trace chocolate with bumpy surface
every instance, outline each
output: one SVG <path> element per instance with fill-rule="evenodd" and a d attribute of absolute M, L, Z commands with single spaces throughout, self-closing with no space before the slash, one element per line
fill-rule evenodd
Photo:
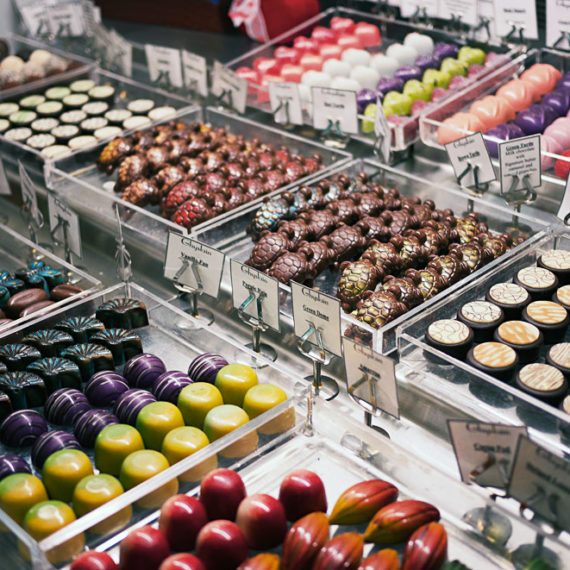
<path fill-rule="evenodd" d="M 147 405 L 156 401 L 155 396 L 145 390 L 134 388 L 136 389 L 131 389 L 121 394 L 115 403 L 113 411 L 119 419 L 121 423 L 125 423 L 134 426 L 136 423 L 137 416 L 141 409 Z"/>
<path fill-rule="evenodd" d="M 157 399 L 157 400 L 170 402 L 176 404 L 180 393 L 183 388 L 193 382 L 187 374 L 185 374 L 181 371 L 174 370 L 166 372 L 159 376 L 159 377 L 155 383 L 152 390 Z"/>
<path fill-rule="evenodd" d="M 143 353 L 129 359 L 124 368 L 123 373 L 129 385 L 133 387 L 145 389 L 152 391 L 154 384 L 160 375 L 166 372 L 166 367 L 163 361 L 156 355 L 147 353 Z"/>
<path fill-rule="evenodd" d="M 84 392 L 92 405 L 104 407 L 112 406 L 120 395 L 128 390 L 129 387 L 124 377 L 113 371 L 102 371 L 93 375 L 88 381 L 85 387 Z"/>
<path fill-rule="evenodd" d="M 56 324 L 54 328 L 68 332 L 74 339 L 76 343 L 86 343 L 91 335 L 105 328 L 103 323 L 97 319 L 90 317 L 78 316 L 80 317 L 70 317 Z"/>
<path fill-rule="evenodd" d="M 22 342 L 35 348 L 40 351 L 43 357 L 59 356 L 60 352 L 69 346 L 73 345 L 75 342 L 72 336 L 67 332 L 55 329 L 44 329 L 42 330 L 35 331 L 25 336 Z"/>
<path fill-rule="evenodd" d="M 148 325 L 148 318 L 145 304 L 135 299 L 129 298 L 118 298 L 104 303 L 97 308 L 95 316 L 109 328 L 120 328 L 129 329 L 142 327 Z"/>
<path fill-rule="evenodd" d="M 32 473 L 32 470 L 27 461 L 22 457 L 13 453 L 2 453 L 0 456 L 0 481 L 4 478 L 12 474 L 19 473 Z"/>
<path fill-rule="evenodd" d="M 46 459 L 54 452 L 64 449 L 76 449 L 81 450 L 81 446 L 75 437 L 71 433 L 61 430 L 54 430 L 43 433 L 37 438 L 32 447 L 31 454 L 32 462 L 37 469 L 41 469 Z"/>
<path fill-rule="evenodd" d="M 32 362 L 41 358 L 41 354 L 37 348 L 23 344 L 7 344 L 0 347 L 0 359 L 7 367 L 11 371 L 23 371 Z"/>
<path fill-rule="evenodd" d="M 188 368 L 188 376 L 195 382 L 205 382 L 213 384 L 215 381 L 218 371 L 229 363 L 220 355 L 213 353 L 204 353 L 193 359 Z"/>
<path fill-rule="evenodd" d="M 14 412 L 4 420 L 0 426 L 0 441 L 5 445 L 9 447 L 24 447 L 31 446 L 40 435 L 48 430 L 48 425 L 43 416 L 34 410 L 25 409 Z"/>
<path fill-rule="evenodd" d="M 47 391 L 49 394 L 60 388 L 81 388 L 81 376 L 79 368 L 75 363 L 68 359 L 57 357 L 47 357 L 36 361 L 29 365 L 27 370 L 34 373 L 43 378 Z"/>
<path fill-rule="evenodd" d="M 140 336 L 131 330 L 117 328 L 113 329 L 107 329 L 94 334 L 90 337 L 90 342 L 105 346 L 110 350 L 113 355 L 114 361 L 117 366 L 123 364 L 135 355 L 142 353 L 142 342 Z"/>
<path fill-rule="evenodd" d="M 84 413 L 76 420 L 74 428 L 74 434 L 82 446 L 89 448 L 94 447 L 97 436 L 106 426 L 119 423 L 119 419 L 111 412 L 103 409 L 93 409 Z"/>
<path fill-rule="evenodd" d="M 66 348 L 61 354 L 62 357 L 67 358 L 75 362 L 79 368 L 83 382 L 86 381 L 95 373 L 102 370 L 114 370 L 114 360 L 111 352 L 107 347 L 92 343 L 82 343 Z"/>
<path fill-rule="evenodd" d="M 91 408 L 87 398 L 80 390 L 63 388 L 50 395 L 46 401 L 44 408 L 45 416 L 52 424 L 72 426 L 79 417 Z"/>
<path fill-rule="evenodd" d="M 46 389 L 43 379 L 37 375 L 27 371 L 14 371 L 0 375 L 0 390 L 6 393 L 10 399 L 13 409 L 19 409 L 28 407 L 32 408 L 40 406 L 44 404 L 46 397 Z"/>

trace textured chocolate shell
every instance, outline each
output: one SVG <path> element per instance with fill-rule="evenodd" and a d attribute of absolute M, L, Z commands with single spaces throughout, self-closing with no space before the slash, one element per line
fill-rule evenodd
<path fill-rule="evenodd" d="M 41 377 L 44 381 L 48 393 L 51 393 L 60 388 L 81 388 L 81 374 L 78 366 L 71 360 L 55 356 L 43 358 L 34 362 L 28 366 L 27 370 Z"/>
<path fill-rule="evenodd" d="M 32 408 L 42 406 L 46 398 L 46 388 L 43 379 L 37 375 L 27 371 L 13 371 L 0 375 L 0 390 L 7 394 L 10 399 L 13 409 Z"/>
<path fill-rule="evenodd" d="M 120 328 L 129 329 L 142 327 L 148 325 L 148 318 L 145 304 L 135 299 L 129 298 L 117 298 L 104 303 L 97 308 L 96 313 L 96 318 L 100 320 L 108 328 Z"/>
<path fill-rule="evenodd" d="M 41 354 L 37 348 L 24 344 L 17 343 L 19 344 L 7 344 L 3 346 L 0 346 L 0 361 L 2 361 L 10 371 L 22 371 L 26 369 L 29 364 L 41 358 Z"/>
<path fill-rule="evenodd" d="M 102 370 L 114 370 L 114 360 L 111 352 L 107 347 L 92 343 L 83 343 L 71 346 L 62 351 L 61 356 L 70 360 L 76 363 L 80 370 L 82 380 L 86 381 L 95 373 Z"/>
<path fill-rule="evenodd" d="M 55 329 L 44 329 L 35 331 L 25 336 L 23 340 L 24 343 L 34 347 L 41 352 L 42 356 L 45 357 L 59 356 L 60 352 L 68 346 L 71 346 L 75 342 L 72 336 L 68 333 L 64 331 Z"/>
<path fill-rule="evenodd" d="M 134 356 L 138 354 L 142 353 L 142 341 L 139 335 L 131 330 L 119 328 L 110 328 L 96 333 L 90 337 L 90 342 L 107 347 L 111 352 L 116 366 L 121 365 Z"/>
<path fill-rule="evenodd" d="M 69 333 L 73 338 L 76 343 L 83 343 L 88 342 L 90 336 L 99 331 L 104 329 L 104 324 L 96 318 L 80 316 L 78 317 L 70 317 L 56 324 L 55 328 Z"/>

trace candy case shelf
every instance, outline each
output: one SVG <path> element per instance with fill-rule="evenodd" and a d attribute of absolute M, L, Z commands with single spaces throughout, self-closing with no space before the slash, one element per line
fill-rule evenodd
<path fill-rule="evenodd" d="M 519 214 L 481 199 L 473 198 L 462 192 L 436 184 L 370 160 L 359 159 L 325 173 L 312 180 L 309 186 L 315 185 L 321 180 L 342 173 L 352 177 L 363 171 L 368 173 L 371 179 L 379 181 L 383 186 L 397 188 L 402 195 L 412 197 L 416 196 L 424 200 L 433 199 L 438 209 L 451 208 L 457 216 L 464 214 L 471 209 L 487 222 L 490 230 L 500 233 L 517 228 L 528 239 L 512 251 L 524 250 L 538 238 L 548 228 L 546 224 L 523 214 Z M 200 241 L 218 248 L 229 257 L 243 263 L 248 259 L 254 243 L 247 230 L 254 218 L 259 205 L 251 205 L 246 209 L 233 213 L 216 223 L 196 232 L 196 238 Z M 439 300 L 451 297 L 478 275 L 485 274 L 502 263 L 503 259 L 511 255 L 509 252 L 427 301 L 379 329 L 375 329 L 357 320 L 348 313 L 343 313 L 343 330 L 351 325 L 355 325 L 372 336 L 372 345 L 376 351 L 387 354 L 397 349 L 396 331 L 399 326 L 418 315 L 422 315 Z M 335 296 L 340 272 L 328 269 L 315 280 L 314 287 L 322 292 Z M 280 283 L 282 294 L 281 317 L 292 323 L 292 312 L 289 286 Z M 222 286 L 228 288 L 230 281 L 228 265 L 226 265 Z"/>
<path fill-rule="evenodd" d="M 54 269 L 60 269 L 65 272 L 68 282 L 83 288 L 83 292 L 70 298 L 59 301 L 47 309 L 18 319 L 4 326 L 0 324 L 0 337 L 33 320 L 37 319 L 39 315 L 43 316 L 48 312 L 54 311 L 75 301 L 79 298 L 93 293 L 101 288 L 101 282 L 94 277 L 66 262 L 45 249 L 32 242 L 4 225 L 0 225 L 0 271 L 13 272 L 25 266 L 31 261 L 40 260 Z"/>
<path fill-rule="evenodd" d="M 486 293 L 494 284 L 510 281 L 518 270 L 535 264 L 542 253 L 551 249 L 561 249 L 570 250 L 570 233 L 558 231 L 536 236 L 526 248 L 504 259 L 489 272 L 471 281 L 468 286 L 447 299 L 436 302 L 422 315 L 410 318 L 396 330 L 400 359 L 400 382 L 434 398 L 448 402 L 469 416 L 484 421 L 514 425 L 526 425 L 532 437 L 550 448 L 568 453 L 570 449 L 570 431 L 570 416 L 561 410 L 521 391 L 513 384 L 501 381 L 476 369 L 466 362 L 449 356 L 427 344 L 424 338 L 427 325 L 436 320 L 454 318 L 461 306 L 471 301 L 484 299 Z M 543 363 L 546 349 L 542 346 L 539 361 Z M 570 334 L 567 332 L 564 341 L 569 342 Z"/>
<path fill-rule="evenodd" d="M 46 184 L 58 194 L 64 197 L 73 208 L 87 217 L 108 224 L 115 224 L 115 205 L 119 206 L 122 222 L 126 232 L 127 239 L 132 235 L 140 246 L 145 246 L 152 252 L 162 257 L 165 249 L 168 230 L 186 231 L 170 220 L 160 216 L 158 206 L 143 208 L 124 201 L 113 190 L 115 177 L 109 177 L 96 168 L 96 160 L 105 144 L 101 144 L 83 153 L 57 161 L 46 167 Z M 201 121 L 215 127 L 222 127 L 233 133 L 250 138 L 256 137 L 277 147 L 287 145 L 292 152 L 309 156 L 314 153 L 319 153 L 322 157 L 325 170 L 347 162 L 351 157 L 347 152 L 331 149 L 325 146 L 223 111 L 212 108 L 201 109 L 193 108 L 181 113 L 177 119 L 189 123 Z M 192 228 L 193 233 L 220 220 L 261 202 L 265 195 L 249 203 Z M 317 175 L 313 174 L 268 194 L 270 196 L 281 193 Z"/>
<path fill-rule="evenodd" d="M 456 34 L 426 26 L 397 20 L 383 16 L 359 11 L 344 7 L 329 8 L 329 9 L 257 48 L 227 63 L 227 67 L 234 71 L 243 66 L 252 68 L 256 57 L 271 57 L 275 48 L 281 45 L 290 45 L 294 37 L 309 35 L 315 26 L 328 26 L 333 17 L 351 18 L 358 22 L 365 22 L 379 26 L 382 41 L 381 45 L 366 49 L 374 53 L 385 52 L 388 46 L 394 43 L 403 41 L 408 33 L 417 32 L 429 35 L 436 42 L 448 42 L 459 46 L 468 45 L 502 53 L 511 58 L 517 55 L 519 48 L 510 48 L 506 46 L 482 43 L 472 40 L 468 41 Z M 415 113 L 398 124 L 390 124 L 391 138 L 391 150 L 395 152 L 405 150 L 419 140 L 419 123 L 420 113 Z M 248 90 L 247 105 L 271 113 L 268 88 L 263 86 Z M 362 130 L 362 121 L 364 120 L 373 125 L 373 119 L 358 115 L 359 132 L 352 137 L 369 145 L 375 145 L 376 139 L 373 127 L 369 133 Z M 485 67 L 469 80 L 469 84 L 475 83 L 490 73 L 499 66 L 505 64 L 502 59 L 494 65 Z M 305 124 L 312 125 L 311 116 L 306 107 L 303 114 Z"/>
<path fill-rule="evenodd" d="M 473 103 L 489 95 L 494 95 L 498 89 L 536 63 L 552 64 L 563 73 L 570 70 L 570 53 L 549 48 L 531 49 L 532 50 L 518 56 L 509 63 L 474 84 L 467 86 L 454 95 L 443 100 L 432 107 L 423 111 L 420 118 L 420 135 L 422 142 L 431 147 L 444 150 L 444 146 L 439 141 L 440 129 L 445 128 L 447 133 L 457 132 L 457 139 L 473 132 L 451 125 L 444 125 L 444 121 L 459 112 L 466 112 Z M 541 149 L 542 163 L 542 180 L 559 185 L 564 185 L 566 181 L 554 174 L 554 162 L 558 160 L 570 163 L 570 158 Z M 488 141 L 499 143 L 503 141 L 483 133 L 483 138 Z M 499 159 L 491 158 L 498 174 Z"/>

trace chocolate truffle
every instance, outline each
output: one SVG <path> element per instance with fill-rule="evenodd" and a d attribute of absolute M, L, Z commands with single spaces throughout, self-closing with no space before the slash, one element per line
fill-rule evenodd
<path fill-rule="evenodd" d="M 29 365 L 27 370 L 41 377 L 44 381 L 48 394 L 50 394 L 60 388 L 81 388 L 81 376 L 79 368 L 75 363 L 67 359 L 59 357 L 48 357 L 36 361 Z"/>
<path fill-rule="evenodd" d="M 195 382 L 206 382 L 214 384 L 218 371 L 229 363 L 220 355 L 213 353 L 204 353 L 193 359 L 188 368 L 188 376 Z"/>
<path fill-rule="evenodd" d="M 124 368 L 123 373 L 129 385 L 133 387 L 151 390 L 158 377 L 166 371 L 165 363 L 159 357 L 152 354 L 144 353 L 129 359 Z"/>
<path fill-rule="evenodd" d="M 76 438 L 71 433 L 61 430 L 55 430 L 43 433 L 36 439 L 32 447 L 31 454 L 32 462 L 37 469 L 41 469 L 46 459 L 53 453 L 62 449 L 82 449 Z"/>
<path fill-rule="evenodd" d="M 564 342 L 556 344 L 549 348 L 546 354 L 546 361 L 548 364 L 557 368 L 566 376 L 570 377 L 570 343 Z"/>
<path fill-rule="evenodd" d="M 11 453 L 0 453 L 0 481 L 7 476 L 17 473 L 33 473 L 27 461 L 21 456 Z"/>
<path fill-rule="evenodd" d="M 558 288 L 554 294 L 552 300 L 561 305 L 568 311 L 570 311 L 570 285 L 565 285 Z"/>
<path fill-rule="evenodd" d="M 93 409 L 84 413 L 75 421 L 74 430 L 74 434 L 82 446 L 89 448 L 94 447 L 97 436 L 106 426 L 119 423 L 118 419 L 114 414 L 109 411 L 100 409 Z"/>
<path fill-rule="evenodd" d="M 522 286 L 512 283 L 499 283 L 490 288 L 486 295 L 486 300 L 495 304 L 502 309 L 506 320 L 515 320 L 520 318 L 523 309 L 531 300 L 530 294 Z"/>
<path fill-rule="evenodd" d="M 547 364 L 537 363 L 531 363 L 521 368 L 517 374 L 516 379 L 516 384 L 519 389 L 528 394 L 553 405 L 558 405 L 562 400 L 568 389 L 568 384 L 566 379 L 560 370 Z"/>
<path fill-rule="evenodd" d="M 563 339 L 570 320 L 567 310 L 560 304 L 550 301 L 533 301 L 523 309 L 523 320 L 535 325 L 543 334 L 545 343 L 548 344 L 559 342 Z"/>
<path fill-rule="evenodd" d="M 107 329 L 96 333 L 90 337 L 90 342 L 107 347 L 113 355 L 114 361 L 117 366 L 123 364 L 135 355 L 142 353 L 142 342 L 140 336 L 133 331 L 125 329 Z"/>
<path fill-rule="evenodd" d="M 504 315 L 502 309 L 493 303 L 486 301 L 472 301 L 462 306 L 457 313 L 457 318 L 472 329 L 474 334 L 474 342 L 483 342 L 491 340 L 493 335 L 494 330 L 504 319 Z"/>
<path fill-rule="evenodd" d="M 84 392 L 92 405 L 104 407 L 112 406 L 121 394 L 129 389 L 129 387 L 124 377 L 113 371 L 102 371 L 93 375 L 88 381 L 85 387 Z"/>
<path fill-rule="evenodd" d="M 59 356 L 60 352 L 67 347 L 74 344 L 74 338 L 68 333 L 60 330 L 52 329 L 43 329 L 28 334 L 23 340 L 24 343 L 34 347 L 41 352 L 42 356 L 45 357 Z"/>
<path fill-rule="evenodd" d="M 148 318 L 146 308 L 143 302 L 130 298 L 119 298 L 104 303 L 97 308 L 96 313 L 96 318 L 103 322 L 107 328 L 120 328 L 129 329 L 142 327 L 148 325 Z"/>
<path fill-rule="evenodd" d="M 103 370 L 114 370 L 114 360 L 111 352 L 107 347 L 92 343 L 84 343 L 71 346 L 62 351 L 61 356 L 69 359 L 75 362 L 79 368 L 81 375 L 83 381 L 87 381 L 94 373 Z"/>
<path fill-rule="evenodd" d="M 44 413 L 48 421 L 54 424 L 72 426 L 79 417 L 91 408 L 87 398 L 81 391 L 74 389 L 62 388 L 50 395 L 46 401 L 44 408 Z"/>
<path fill-rule="evenodd" d="M 96 318 L 79 316 L 81 317 L 70 317 L 56 324 L 55 328 L 69 333 L 74 339 L 76 343 L 86 343 L 91 335 L 99 331 L 104 330 L 104 324 Z"/>
<path fill-rule="evenodd" d="M 127 391 L 120 395 L 116 401 L 114 407 L 114 414 L 119 418 L 120 422 L 134 426 L 135 425 L 137 416 L 141 409 L 148 404 L 156 401 L 155 396 L 145 390 L 135 388 Z"/>
<path fill-rule="evenodd" d="M 518 271 L 513 280 L 514 283 L 519 285 L 526 289 L 531 296 L 533 300 L 537 300 L 550 299 L 558 286 L 558 279 L 554 273 L 541 267 L 527 267 Z"/>
<path fill-rule="evenodd" d="M 12 412 L 0 425 L 0 441 L 5 445 L 9 447 L 24 447 L 31 446 L 40 435 L 48 430 L 48 426 L 46 421 L 41 414 L 33 410 L 27 409 Z"/>
<path fill-rule="evenodd" d="M 511 379 L 519 359 L 514 349 L 504 344 L 497 342 L 485 342 L 472 348 L 467 355 L 467 361 L 476 368 L 500 380 L 507 381 Z"/>
<path fill-rule="evenodd" d="M 521 363 L 526 363 L 534 361 L 538 358 L 540 347 L 543 341 L 543 336 L 540 330 L 535 326 L 527 322 L 514 320 L 504 322 L 497 328 L 494 334 L 494 339 L 507 345 L 516 350 Z"/>
<path fill-rule="evenodd" d="M 425 340 L 429 345 L 442 351 L 449 355 L 459 359 L 464 359 L 473 341 L 473 331 L 466 325 L 460 321 L 449 319 L 444 319 L 433 322 L 428 328 L 425 334 Z"/>
<path fill-rule="evenodd" d="M 176 404 L 181 390 L 186 386 L 192 383 L 190 377 L 181 371 L 174 370 L 166 372 L 159 376 L 151 390 L 159 401 L 165 401 Z"/>
<path fill-rule="evenodd" d="M 10 399 L 8 395 L 4 392 L 0 392 L 0 422 L 4 420 L 13 410 L 12 404 Z"/>
<path fill-rule="evenodd" d="M 19 409 L 28 407 L 32 408 L 42 406 L 46 398 L 46 389 L 42 378 L 35 374 L 25 371 L 10 372 L 0 375 L 0 390 L 7 394 L 14 409 Z"/>
<path fill-rule="evenodd" d="M 0 360 L 5 364 L 9 371 L 22 371 L 26 369 L 29 364 L 41 358 L 41 354 L 35 347 L 24 344 L 8 344 L 0 347 Z"/>
<path fill-rule="evenodd" d="M 559 281 L 560 285 L 565 285 L 570 283 L 570 251 L 559 249 L 551 249 L 540 256 L 537 261 L 537 265 L 542 268 L 549 270 L 556 275 Z"/>

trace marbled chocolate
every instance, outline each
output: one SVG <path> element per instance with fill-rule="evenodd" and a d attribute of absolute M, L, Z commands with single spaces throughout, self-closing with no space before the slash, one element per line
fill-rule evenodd
<path fill-rule="evenodd" d="M 499 307 L 487 301 L 475 301 L 464 304 L 461 309 L 461 313 L 465 319 L 471 322 L 479 324 L 486 324 L 495 322 L 501 318 L 501 311 Z"/>
<path fill-rule="evenodd" d="M 526 313 L 532 320 L 542 324 L 554 325 L 562 323 L 567 318 L 568 314 L 565 308 L 558 304 L 550 301 L 535 301 L 526 306 Z"/>
<path fill-rule="evenodd" d="M 553 363 L 559 366 L 570 370 L 570 343 L 564 342 L 566 343 L 559 343 L 552 346 L 549 351 L 549 356 Z"/>
<path fill-rule="evenodd" d="M 518 376 L 520 380 L 525 386 L 534 390 L 548 392 L 559 390 L 564 385 L 564 376 L 559 370 L 547 364 L 535 363 L 531 363 L 523 367 L 519 372 Z"/>
<path fill-rule="evenodd" d="M 428 327 L 427 334 L 434 340 L 440 343 L 448 345 L 457 344 L 468 341 L 470 329 L 464 324 L 458 321 L 451 319 L 443 319 L 433 323 Z"/>
<path fill-rule="evenodd" d="M 517 280 L 523 285 L 535 289 L 546 289 L 555 285 L 556 283 L 556 276 L 550 271 L 546 269 L 538 267 L 528 267 L 520 270 L 517 274 Z"/>
<path fill-rule="evenodd" d="M 510 366 L 514 364 L 516 359 L 516 352 L 510 347 L 498 342 L 486 342 L 473 347 L 473 353 L 474 359 L 482 365 L 489 368 L 502 368 Z"/>
<path fill-rule="evenodd" d="M 499 326 L 497 330 L 499 338 L 510 344 L 524 346 L 532 344 L 538 341 L 540 337 L 540 332 L 536 326 L 522 321 L 506 321 Z"/>
<path fill-rule="evenodd" d="M 541 263 L 546 269 L 550 269 L 554 271 L 559 270 L 566 271 L 570 270 L 570 251 L 553 249 L 544 253 L 540 258 Z"/>
<path fill-rule="evenodd" d="M 489 297 L 493 300 L 502 305 L 518 305 L 527 302 L 530 298 L 529 294 L 522 286 L 512 283 L 500 283 L 491 287 L 489 291 Z"/>

